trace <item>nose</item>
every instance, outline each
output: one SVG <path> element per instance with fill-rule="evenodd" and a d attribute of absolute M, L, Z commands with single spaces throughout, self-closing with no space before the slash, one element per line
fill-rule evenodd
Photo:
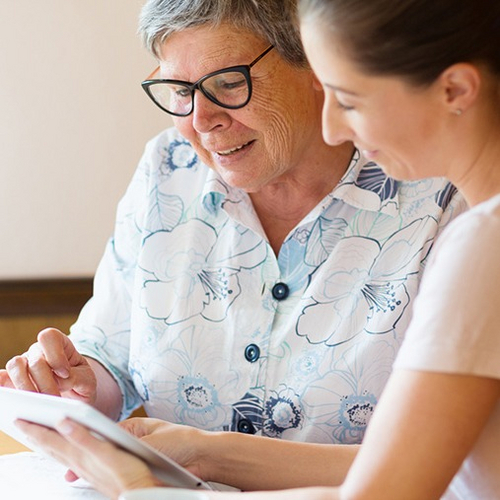
<path fill-rule="evenodd" d="M 192 115 L 192 122 L 193 126 L 198 133 L 207 133 L 219 127 L 224 127 L 229 125 L 231 119 L 226 110 L 209 100 L 201 91 L 197 90 L 194 94 L 194 107 Z"/>
<path fill-rule="evenodd" d="M 354 135 L 351 128 L 349 127 L 343 111 L 339 106 L 335 98 L 331 96 L 326 96 L 323 107 L 322 116 L 322 124 L 323 136 L 326 143 L 333 146 L 339 145 L 347 141 L 352 141 Z"/>

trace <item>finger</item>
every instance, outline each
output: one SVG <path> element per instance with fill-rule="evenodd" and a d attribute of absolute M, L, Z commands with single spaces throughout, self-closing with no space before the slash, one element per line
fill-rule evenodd
<path fill-rule="evenodd" d="M 39 392 L 52 395 L 59 396 L 61 395 L 56 378 L 57 377 L 48 363 L 40 349 L 38 344 L 33 344 L 28 350 L 26 355 L 28 363 L 28 368 L 30 376 L 34 383 L 37 387 Z"/>
<path fill-rule="evenodd" d="M 55 427 L 73 448 L 79 452 L 78 460 L 75 459 L 72 467 L 79 474 L 107 496 L 116 498 L 124 490 L 157 486 L 160 484 L 143 461 L 123 450 L 119 450 L 116 446 L 93 435 L 83 426 L 66 418 Z"/>
<path fill-rule="evenodd" d="M 15 424 L 27 437 L 30 442 L 35 446 L 43 450 L 43 451 L 68 468 L 65 474 L 65 479 L 69 482 L 73 482 L 84 476 L 77 469 L 79 468 L 78 464 L 82 461 L 82 451 L 57 431 L 37 424 L 21 420 L 16 420 Z"/>
<path fill-rule="evenodd" d="M 142 438 L 144 436 L 149 434 L 150 430 L 144 424 L 144 418 L 140 418 L 136 417 L 137 418 L 130 418 L 117 423 L 123 429 L 138 438 Z"/>
<path fill-rule="evenodd" d="M 60 378 L 65 379 L 70 376 L 70 360 L 75 354 L 76 350 L 71 342 L 64 333 L 54 328 L 46 328 L 39 333 L 37 337 L 39 347 L 51 368 Z"/>
<path fill-rule="evenodd" d="M 135 417 L 133 418 L 129 418 L 118 423 L 118 425 L 128 432 L 134 435 L 135 437 L 140 438 L 153 434 L 157 429 L 161 427 L 166 429 L 168 424 L 163 420 L 145 417 Z"/>
<path fill-rule="evenodd" d="M 15 424 L 27 437 L 29 442 L 38 447 L 61 463 L 68 467 L 71 465 L 66 458 L 73 451 L 73 447 L 61 436 L 55 431 L 46 427 L 22 420 L 16 420 Z"/>
<path fill-rule="evenodd" d="M 37 359 L 36 355 L 37 349 L 41 352 L 46 363 L 47 367 L 40 363 L 40 380 L 35 380 L 44 386 L 44 390 L 57 395 L 84 400 L 90 403 L 95 399 L 96 382 L 94 373 L 86 359 L 77 351 L 72 343 L 65 334 L 54 328 L 48 328 L 38 333 L 38 341 L 33 347 L 35 354 L 29 356 L 29 360 Z M 54 382 L 48 377 L 47 366 L 52 370 Z"/>
<path fill-rule="evenodd" d="M 77 367 L 72 370 L 72 389 L 77 395 L 86 399 L 90 399 L 95 396 L 97 381 L 94 373 L 90 367 L 86 364 Z"/>
<path fill-rule="evenodd" d="M 70 443 L 74 446 L 87 450 L 93 454 L 99 454 L 102 450 L 103 446 L 107 447 L 112 446 L 102 439 L 96 437 L 85 427 L 67 418 L 57 424 L 55 428 L 59 434 L 65 438 Z"/>
<path fill-rule="evenodd" d="M 39 392 L 29 374 L 28 360 L 25 354 L 14 357 L 7 362 L 6 369 L 14 388 L 34 392 Z"/>

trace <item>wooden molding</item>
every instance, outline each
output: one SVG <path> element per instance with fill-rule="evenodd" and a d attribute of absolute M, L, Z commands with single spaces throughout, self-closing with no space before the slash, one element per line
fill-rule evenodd
<path fill-rule="evenodd" d="M 0 280 L 0 316 L 40 315 L 61 314 L 77 314 L 92 294 L 93 278 L 57 278 L 52 279 L 6 280 Z"/>

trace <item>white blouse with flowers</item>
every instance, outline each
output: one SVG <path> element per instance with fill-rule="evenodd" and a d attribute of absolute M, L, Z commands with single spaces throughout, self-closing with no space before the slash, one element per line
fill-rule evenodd
<path fill-rule="evenodd" d="M 367 162 L 356 152 L 341 182 L 288 235 L 277 258 L 273 253 L 247 194 L 228 185 L 198 159 L 192 147 L 172 128 L 151 140 L 119 208 L 115 230 L 96 273 L 93 298 L 86 304 L 70 334 L 79 351 L 100 361 L 115 377 L 124 395 L 122 418 L 142 403 L 150 416 L 211 430 L 229 430 L 310 442 L 359 443 L 389 374 L 403 338 L 428 252 L 442 226 L 465 209 L 465 202 L 443 178 L 401 183 L 387 177 L 375 163 Z"/>

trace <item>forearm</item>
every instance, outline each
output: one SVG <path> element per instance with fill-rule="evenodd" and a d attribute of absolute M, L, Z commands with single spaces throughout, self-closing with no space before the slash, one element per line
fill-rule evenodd
<path fill-rule="evenodd" d="M 202 439 L 201 452 L 202 456 L 201 460 L 203 475 L 208 480 L 232 485 L 243 490 L 269 490 L 310 486 L 327 486 L 338 485 L 342 483 L 359 449 L 358 445 L 332 445 L 303 443 L 225 432 L 223 433 L 206 433 Z"/>
<path fill-rule="evenodd" d="M 114 420 L 118 420 L 122 406 L 122 395 L 118 385 L 113 377 L 103 365 L 94 359 L 87 357 L 85 357 L 93 370 L 97 380 L 96 397 L 94 405 L 97 409 Z"/>

